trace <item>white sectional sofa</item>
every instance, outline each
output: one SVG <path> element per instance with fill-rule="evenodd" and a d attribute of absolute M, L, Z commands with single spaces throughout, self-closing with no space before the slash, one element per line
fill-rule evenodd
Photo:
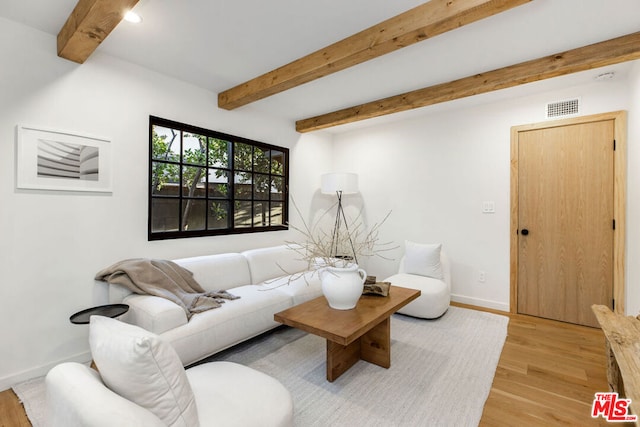
<path fill-rule="evenodd" d="M 134 294 L 120 286 L 97 281 L 98 288 L 105 290 L 110 303 L 124 303 L 129 305 L 129 310 L 120 320 L 137 325 L 162 337 L 173 346 L 185 366 L 281 325 L 273 320 L 274 313 L 322 295 L 319 276 L 308 270 L 307 262 L 300 259 L 300 255 L 285 245 L 234 253 L 218 254 L 172 260 L 192 272 L 197 282 L 207 291 L 226 290 L 240 299 L 226 301 L 221 307 L 193 315 L 188 322 L 184 309 L 169 300 L 154 296 Z"/>

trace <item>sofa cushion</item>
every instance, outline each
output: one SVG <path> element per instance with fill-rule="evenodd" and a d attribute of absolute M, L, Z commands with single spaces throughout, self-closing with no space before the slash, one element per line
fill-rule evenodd
<path fill-rule="evenodd" d="M 212 291 L 227 290 L 231 288 L 251 283 L 251 275 L 246 258 L 240 254 L 235 253 L 220 254 L 177 259 L 173 262 L 192 272 L 195 280 L 207 291 Z"/>
<path fill-rule="evenodd" d="M 229 292 L 241 298 L 225 302 L 220 308 L 194 314 L 186 325 L 167 331 L 162 335 L 174 348 L 185 366 L 202 359 L 212 354 L 281 325 L 273 319 L 273 314 L 288 308 L 292 305 L 292 297 L 276 290 L 268 291 L 254 285 L 248 285 L 230 289 Z"/>
<path fill-rule="evenodd" d="M 174 349 L 155 334 L 136 326 L 127 324 L 111 318 L 100 316 L 92 316 L 90 320 L 90 345 L 93 358 L 106 385 L 116 393 L 149 410 L 169 426 L 179 427 L 198 426 L 198 415 L 194 396 L 179 358 Z"/>
<path fill-rule="evenodd" d="M 139 326 L 146 330 L 156 334 L 161 334 L 167 331 L 183 325 L 187 324 L 188 320 L 184 309 L 170 300 L 157 296 L 133 294 L 127 297 L 122 301 L 130 307 L 121 319 L 128 323 Z"/>
<path fill-rule="evenodd" d="M 268 280 L 303 271 L 308 269 L 308 262 L 302 259 L 301 255 L 287 245 L 250 250 L 241 253 L 248 261 L 251 274 L 251 282 L 244 283 L 258 284 Z"/>
<path fill-rule="evenodd" d="M 322 285 L 318 271 L 309 271 L 305 272 L 295 273 L 293 275 L 265 281 L 259 285 L 260 289 L 275 292 L 281 292 L 292 297 L 294 305 L 300 304 L 322 295 Z"/>
<path fill-rule="evenodd" d="M 442 268 L 440 258 L 442 244 L 423 244 L 406 241 L 405 246 L 404 271 L 409 274 L 414 274 L 439 279 L 443 278 Z"/>

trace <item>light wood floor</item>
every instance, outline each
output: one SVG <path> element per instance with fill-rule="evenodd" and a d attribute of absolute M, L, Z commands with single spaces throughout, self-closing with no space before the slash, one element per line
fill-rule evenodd
<path fill-rule="evenodd" d="M 517 426 L 575 426 L 608 425 L 602 418 L 593 420 L 589 415 L 595 392 L 607 391 L 604 344 L 604 336 L 600 330 L 526 316 L 509 314 L 508 334 L 500 359 L 490 394 L 485 406 L 480 426 L 484 427 Z M 0 392 L 0 427 L 15 427 L 30 426 L 23 408 L 12 390 Z M 469 308 L 477 308 L 458 304 L 454 305 Z"/>
<path fill-rule="evenodd" d="M 601 330 L 523 315 L 494 312 L 509 316 L 508 335 L 496 371 L 490 394 L 485 405 L 480 427 L 523 426 L 587 426 L 610 425 L 603 418 L 593 419 L 590 415 L 595 392 L 609 392 L 606 374 L 605 339 Z M 633 424 L 617 423 L 624 426 Z M 456 304 L 468 308 L 478 308 Z"/>
<path fill-rule="evenodd" d="M 0 427 L 31 427 L 31 423 L 29 422 L 23 407 L 14 392 L 10 389 L 0 393 Z"/>

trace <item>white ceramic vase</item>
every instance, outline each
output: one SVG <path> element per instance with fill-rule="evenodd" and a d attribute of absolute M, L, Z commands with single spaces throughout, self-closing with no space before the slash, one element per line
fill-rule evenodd
<path fill-rule="evenodd" d="M 365 280 L 367 276 L 366 271 L 354 264 L 343 268 L 337 267 L 325 267 L 320 274 L 322 285 L 322 291 L 331 308 L 342 310 L 348 310 L 355 307 L 363 291 Z"/>

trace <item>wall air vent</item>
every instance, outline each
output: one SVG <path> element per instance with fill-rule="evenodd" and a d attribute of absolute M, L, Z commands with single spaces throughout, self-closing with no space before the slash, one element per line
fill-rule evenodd
<path fill-rule="evenodd" d="M 555 118 L 575 115 L 579 114 L 580 106 L 580 98 L 575 98 L 573 99 L 558 101 L 546 104 L 546 118 Z"/>

